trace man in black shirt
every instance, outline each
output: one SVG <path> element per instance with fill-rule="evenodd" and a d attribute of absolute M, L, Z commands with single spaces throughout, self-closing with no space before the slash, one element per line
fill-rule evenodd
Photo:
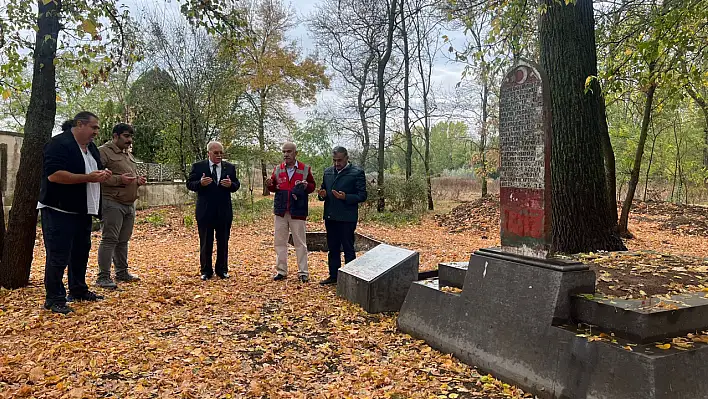
<path fill-rule="evenodd" d="M 103 298 L 88 290 L 85 277 L 91 242 L 91 217 L 100 215 L 100 183 L 111 177 L 111 172 L 103 169 L 98 150 L 93 141 L 99 131 L 98 118 L 92 113 L 84 111 L 62 125 L 63 133 L 53 137 L 45 147 L 42 179 L 38 207 L 41 211 L 42 229 L 46 251 L 45 280 L 46 298 L 44 307 L 56 313 L 67 314 L 74 310 L 66 305 L 66 301 L 95 301 Z M 63 280 L 63 274 L 68 264 L 69 295 L 67 298 Z"/>

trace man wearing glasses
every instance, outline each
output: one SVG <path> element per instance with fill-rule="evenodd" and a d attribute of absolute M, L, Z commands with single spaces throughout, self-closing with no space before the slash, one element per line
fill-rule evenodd
<path fill-rule="evenodd" d="M 201 279 L 205 281 L 212 278 L 215 270 L 218 277 L 225 279 L 229 278 L 228 271 L 228 243 L 233 216 L 231 194 L 239 189 L 240 185 L 236 175 L 235 166 L 222 160 L 225 152 L 221 143 L 214 141 L 207 145 L 208 159 L 193 164 L 187 183 L 187 188 L 197 193 L 196 217 L 200 241 L 200 253 Z M 216 235 L 217 252 L 215 268 L 212 268 L 212 256 L 214 237 Z"/>

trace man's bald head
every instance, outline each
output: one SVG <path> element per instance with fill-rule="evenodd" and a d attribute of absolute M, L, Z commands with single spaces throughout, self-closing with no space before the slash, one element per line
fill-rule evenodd
<path fill-rule="evenodd" d="M 283 159 L 286 165 L 291 167 L 295 164 L 296 160 L 297 152 L 296 145 L 291 142 L 285 142 L 282 147 Z"/>

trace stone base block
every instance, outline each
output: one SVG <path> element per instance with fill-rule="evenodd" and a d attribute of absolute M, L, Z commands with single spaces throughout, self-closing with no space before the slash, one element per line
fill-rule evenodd
<path fill-rule="evenodd" d="M 380 244 L 360 257 L 342 267 L 338 273 L 337 294 L 352 302 L 359 304 L 367 312 L 374 313 L 400 310 L 401 306 L 412 283 L 418 279 L 419 254 L 413 251 L 384 244 Z"/>
<path fill-rule="evenodd" d="M 595 274 L 580 264 L 543 267 L 543 262 L 531 262 L 511 256 L 498 256 L 492 251 L 479 251 L 471 257 L 462 292 L 458 294 L 439 290 L 439 282 L 433 279 L 413 283 L 402 307 L 397 321 L 399 329 L 429 343 L 432 347 L 454 355 L 464 361 L 545 399 L 695 399 L 708 397 L 708 369 L 704 366 L 708 360 L 708 346 L 698 343 L 691 349 L 684 351 L 674 349 L 662 350 L 651 344 L 630 346 L 628 342 L 618 339 L 616 343 L 594 340 L 560 324 L 570 319 L 570 298 L 577 294 L 594 292 Z"/>
<path fill-rule="evenodd" d="M 438 270 L 439 284 L 442 286 L 447 286 L 461 289 L 463 288 L 465 276 L 468 268 L 468 262 L 448 262 L 438 264 Z"/>
<path fill-rule="evenodd" d="M 640 343 L 649 343 L 672 337 L 699 332 L 708 326 L 708 300 L 703 293 L 690 293 L 664 298 L 635 299 L 631 300 L 612 299 L 591 295 L 580 295 L 572 298 L 572 321 L 580 323 L 584 323 L 595 326 L 600 326 L 606 332 Z"/>

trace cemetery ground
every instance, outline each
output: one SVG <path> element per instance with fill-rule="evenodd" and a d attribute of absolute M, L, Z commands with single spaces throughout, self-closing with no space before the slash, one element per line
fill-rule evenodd
<path fill-rule="evenodd" d="M 0 398 L 128 398 L 315 398 L 491 398 L 524 397 L 524 393 L 396 330 L 396 313 L 372 315 L 336 296 L 335 287 L 321 287 L 316 283 L 327 276 L 326 253 L 310 252 L 311 284 L 296 283 L 294 251 L 290 259 L 291 279 L 273 283 L 272 217 L 241 215 L 233 226 L 230 244 L 230 280 L 199 281 L 198 275 L 198 238 L 190 207 L 141 210 L 130 247 L 131 271 L 143 277 L 139 283 L 121 285 L 119 291 L 96 290 L 107 297 L 103 302 L 74 304 L 77 313 L 65 317 L 42 310 L 44 248 L 39 234 L 29 288 L 0 292 Z M 708 291 L 708 209 L 659 203 L 638 203 L 629 222 L 636 238 L 626 242 L 630 252 L 579 254 L 597 272 L 598 291 L 612 296 L 637 298 L 692 291 Z M 384 242 L 420 251 L 421 270 L 435 269 L 438 262 L 466 261 L 475 249 L 498 245 L 498 202 L 493 198 L 457 204 L 442 204 L 437 215 L 426 214 L 420 222 L 389 224 L 362 221 L 357 231 Z M 95 232 L 87 281 L 94 282 L 99 233 Z M 320 219 L 308 223 L 308 231 L 324 230 Z M 316 220 L 321 213 L 320 203 L 311 203 Z"/>

